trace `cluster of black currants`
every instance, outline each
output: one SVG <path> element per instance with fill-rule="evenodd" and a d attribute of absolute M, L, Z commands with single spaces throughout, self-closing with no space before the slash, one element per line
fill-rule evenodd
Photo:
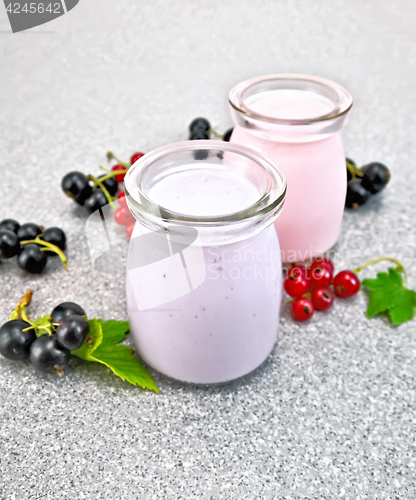
<path fill-rule="evenodd" d="M 195 118 L 189 126 L 189 140 L 206 140 L 210 139 L 211 133 L 225 141 L 229 142 L 231 135 L 234 129 L 232 128 L 226 131 L 224 135 L 220 135 L 215 132 L 211 127 L 210 123 L 207 119 L 203 118 Z"/>
<path fill-rule="evenodd" d="M 101 186 L 93 187 L 93 183 L 89 177 L 82 173 L 77 171 L 73 171 L 65 175 L 61 182 L 62 189 L 67 196 L 74 199 L 77 204 L 85 207 L 88 212 L 92 213 L 108 204 L 109 200 L 104 191 L 104 188 L 112 198 L 118 191 L 118 183 L 114 175 L 110 177 L 106 174 L 96 177 Z M 99 180 L 104 177 L 107 177 L 102 181 Z"/>
<path fill-rule="evenodd" d="M 129 168 L 146 153 L 140 152 L 134 152 L 130 158 L 130 162 L 125 162 L 118 159 L 112 152 L 107 152 L 107 159 L 110 161 L 114 160 L 118 163 L 112 167 L 110 171 L 106 169 L 107 173 L 96 177 L 76 171 L 70 172 L 64 176 L 61 182 L 61 187 L 64 193 L 75 201 L 79 205 L 85 207 L 88 213 L 92 213 L 110 204 L 113 208 L 117 208 L 113 203 L 120 187 L 118 198 L 123 197 L 124 193 L 122 189 L 125 176 Z"/>
<path fill-rule="evenodd" d="M 346 158 L 347 174 L 348 179 L 346 200 L 345 207 L 350 208 L 357 209 L 368 201 L 371 196 L 376 194 L 383 190 L 389 181 L 390 177 L 390 171 L 385 165 L 379 162 L 372 162 L 359 168 L 353 160 Z"/>
<path fill-rule="evenodd" d="M 220 135 L 212 129 L 210 124 L 208 120 L 204 118 L 195 118 L 189 126 L 189 140 L 209 140 L 211 134 L 225 141 L 229 142 L 233 129 L 229 129 L 224 135 Z M 193 156 L 195 160 L 203 160 L 207 159 L 209 155 L 209 150 L 200 149 L 193 152 Z M 221 151 L 217 153 L 219 158 L 222 158 L 222 153 Z"/>
<path fill-rule="evenodd" d="M 87 339 L 89 332 L 89 325 L 85 318 L 86 314 L 82 307 L 72 302 L 63 302 L 53 309 L 47 328 L 49 332 L 38 336 L 36 325 L 25 320 L 25 315 L 20 319 L 13 319 L 6 322 L 0 329 L 0 354 L 11 360 L 21 360 L 29 358 L 33 366 L 38 370 L 45 373 L 55 372 L 59 375 L 63 375 L 63 369 L 68 363 L 70 359 L 70 351 L 80 348 Z M 46 328 L 43 323 L 42 328 Z"/>
<path fill-rule="evenodd" d="M 26 223 L 21 225 L 16 221 L 12 219 L 5 219 L 0 222 L 0 257 L 7 259 L 17 256 L 17 262 L 20 268 L 28 273 L 39 274 L 44 270 L 49 256 L 59 255 L 66 267 L 66 259 L 63 251 L 66 247 L 66 235 L 59 227 L 52 227 L 45 230 L 40 226 L 33 223 Z"/>

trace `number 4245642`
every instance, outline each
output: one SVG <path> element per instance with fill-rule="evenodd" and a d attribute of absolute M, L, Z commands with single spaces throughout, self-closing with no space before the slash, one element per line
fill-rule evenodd
<path fill-rule="evenodd" d="M 57 14 L 62 13 L 62 7 L 61 3 L 51 3 L 47 4 L 41 3 L 37 3 L 31 2 L 33 3 L 27 3 L 23 4 L 17 3 L 11 3 L 7 5 L 6 10 L 9 13 L 16 13 L 14 14 L 23 13 L 43 13 L 45 12 Z"/>

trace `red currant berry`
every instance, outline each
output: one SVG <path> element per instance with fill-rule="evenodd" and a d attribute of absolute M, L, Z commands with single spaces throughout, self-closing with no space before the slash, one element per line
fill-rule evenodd
<path fill-rule="evenodd" d="M 128 208 L 127 207 L 127 203 L 124 190 L 118 196 L 118 200 L 120 207 Z"/>
<path fill-rule="evenodd" d="M 329 309 L 333 303 L 334 299 L 334 295 L 332 291 L 327 288 L 321 288 L 317 289 L 314 289 L 311 294 L 311 299 L 315 309 L 321 311 Z"/>
<path fill-rule="evenodd" d="M 140 152 L 137 152 L 132 155 L 130 161 L 132 166 L 138 159 L 140 159 L 143 155 L 144 157 L 144 153 Z"/>
<path fill-rule="evenodd" d="M 296 265 L 288 270 L 287 278 L 291 278 L 293 275 L 295 278 L 299 276 L 303 276 L 307 277 L 307 270 L 305 266 L 301 265 Z"/>
<path fill-rule="evenodd" d="M 326 288 L 332 283 L 333 279 L 333 275 L 331 270 L 329 266 L 325 264 L 317 264 L 313 263 L 310 269 L 310 285 L 315 288 Z"/>
<path fill-rule="evenodd" d="M 330 269 L 333 274 L 334 270 L 334 266 L 331 260 L 324 258 L 321 258 L 317 259 L 311 264 L 310 269 L 312 270 L 316 267 L 320 265 L 327 265 Z"/>
<path fill-rule="evenodd" d="M 113 172 L 120 171 L 120 170 L 124 171 L 127 169 L 121 165 L 115 165 L 112 169 Z M 123 173 L 115 176 L 116 181 L 119 183 L 124 181 L 125 173 Z"/>
<path fill-rule="evenodd" d="M 288 295 L 295 298 L 300 297 L 306 293 L 307 293 L 310 287 L 309 282 L 304 274 L 299 274 L 299 270 L 298 273 L 290 275 L 285 281 L 284 286 L 286 291 Z"/>
<path fill-rule="evenodd" d="M 338 297 L 343 298 L 348 298 L 354 295 L 359 291 L 360 287 L 360 282 L 357 276 L 353 272 L 348 270 L 344 270 L 339 273 L 335 276 L 333 284 L 335 293 Z"/>
<path fill-rule="evenodd" d="M 130 224 L 134 223 L 134 218 L 130 211 L 126 208 L 124 207 L 120 207 L 122 208 L 117 209 L 114 216 L 116 223 L 120 225 L 127 226 L 132 225 Z"/>
<path fill-rule="evenodd" d="M 294 318 L 298 321 L 306 321 L 312 317 L 314 313 L 314 307 L 312 302 L 309 298 L 303 297 L 299 297 L 294 300 L 292 304 L 292 313 Z"/>
<path fill-rule="evenodd" d="M 135 223 L 134 223 L 132 224 L 131 224 L 127 226 L 126 226 L 125 230 L 128 237 L 131 238 L 135 225 Z"/>

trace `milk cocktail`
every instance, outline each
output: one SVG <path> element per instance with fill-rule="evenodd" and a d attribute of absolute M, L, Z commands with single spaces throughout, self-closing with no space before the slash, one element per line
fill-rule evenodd
<path fill-rule="evenodd" d="M 138 351 L 145 361 L 164 374 L 183 381 L 197 383 L 221 383 L 233 380 L 249 373 L 265 361 L 273 348 L 277 336 L 282 287 L 282 271 L 279 245 L 273 222 L 281 210 L 286 190 L 284 178 L 276 167 L 246 148 L 215 141 L 193 141 L 167 146 L 147 155 L 135 165 L 126 177 L 126 193 L 130 209 L 138 220 L 132 236 L 128 260 L 126 282 L 127 304 L 132 332 Z M 139 263 L 134 256 L 140 253 L 142 259 Z M 151 244 L 140 244 L 150 237 Z"/>
<path fill-rule="evenodd" d="M 281 167 L 287 181 L 288 189 L 284 210 L 275 223 L 284 261 L 289 262 L 308 260 L 329 250 L 336 242 L 340 234 L 347 184 L 344 149 L 340 130 L 347 120 L 352 101 L 350 94 L 339 85 L 324 79 L 300 75 L 274 75 L 256 78 L 241 83 L 232 89 L 229 97 L 231 114 L 236 124 L 230 142 L 244 145 L 257 151 Z"/>

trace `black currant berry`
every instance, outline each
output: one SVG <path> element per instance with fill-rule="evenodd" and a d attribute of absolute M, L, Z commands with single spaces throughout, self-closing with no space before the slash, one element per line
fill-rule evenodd
<path fill-rule="evenodd" d="M 53 324 L 54 323 L 60 323 L 66 317 L 73 314 L 81 316 L 86 316 L 86 312 L 82 307 L 77 304 L 73 302 L 65 302 L 60 304 L 54 308 L 51 314 Z"/>
<path fill-rule="evenodd" d="M 20 224 L 15 220 L 11 219 L 5 219 L 0 222 L 0 230 L 1 232 L 4 228 L 5 229 L 12 231 L 17 234 L 18 229 L 20 228 Z"/>
<path fill-rule="evenodd" d="M 41 228 L 37 225 L 33 223 L 26 223 L 22 225 L 19 227 L 17 234 L 19 241 L 30 240 L 35 239 L 37 235 L 41 234 Z"/>
<path fill-rule="evenodd" d="M 0 257 L 9 258 L 13 257 L 19 254 L 20 250 L 20 246 L 17 234 L 9 230 L 5 229 L 0 231 Z"/>
<path fill-rule="evenodd" d="M 194 132 L 201 131 L 206 134 L 211 128 L 211 126 L 208 120 L 204 118 L 197 118 L 193 120 L 189 126 L 189 129 L 190 135 Z"/>
<path fill-rule="evenodd" d="M 74 199 L 79 205 L 83 206 L 86 200 L 91 196 L 92 192 L 92 188 L 86 175 L 80 172 L 74 171 L 75 172 L 70 172 L 64 176 L 61 182 L 61 187 L 65 194 L 69 197 Z"/>
<path fill-rule="evenodd" d="M 361 178 L 356 178 L 349 181 L 347 185 L 347 192 L 345 206 L 348 208 L 352 208 L 356 209 L 360 206 L 364 204 L 370 197 L 370 193 L 362 186 L 361 182 Z"/>
<path fill-rule="evenodd" d="M 66 246 L 66 236 L 64 232 L 60 228 L 56 227 L 52 227 L 47 229 L 43 233 L 42 240 L 55 245 L 62 250 L 65 250 Z M 54 256 L 58 255 L 57 253 L 50 251 L 45 251 L 46 255 L 50 256 Z"/>
<path fill-rule="evenodd" d="M 390 178 L 390 172 L 388 168 L 383 164 L 378 162 L 373 162 L 366 165 L 361 168 L 364 174 L 362 178 L 362 184 L 364 188 L 368 190 L 372 194 L 376 194 L 385 188 Z"/>
<path fill-rule="evenodd" d="M 20 360 L 29 357 L 31 344 L 36 340 L 36 334 L 34 329 L 30 329 L 24 332 L 25 328 L 30 328 L 31 325 L 27 322 L 20 320 L 12 320 L 5 323 L 0 329 L 0 353 L 5 357 L 12 360 Z"/>
<path fill-rule="evenodd" d="M 70 352 L 61 348 L 58 343 L 55 335 L 43 335 L 35 340 L 32 345 L 30 351 L 30 360 L 34 367 L 38 370 L 45 373 L 49 373 L 56 369 L 56 370 L 61 369 L 68 364 L 70 357 Z"/>
<path fill-rule="evenodd" d="M 189 140 L 207 140 L 209 139 L 209 135 L 201 130 L 199 130 L 192 132 L 189 136 Z"/>
<path fill-rule="evenodd" d="M 230 128 L 232 129 L 227 130 L 224 135 L 223 140 L 227 142 L 229 142 L 234 129 L 235 128 Z"/>
<path fill-rule="evenodd" d="M 111 177 L 103 181 L 103 183 L 105 187 L 111 196 L 114 196 L 117 192 L 118 188 L 118 184 L 116 179 L 115 177 Z M 104 174 L 100 176 L 97 178 L 99 179 L 108 174 Z M 96 189 L 100 189 L 99 187 Z"/>
<path fill-rule="evenodd" d="M 19 267 L 23 270 L 30 273 L 36 274 L 40 274 L 44 269 L 47 263 L 47 256 L 44 251 L 42 251 L 38 245 L 34 244 L 29 244 L 24 246 L 17 260 Z"/>
<path fill-rule="evenodd" d="M 95 189 L 90 197 L 86 200 L 84 205 L 87 210 L 91 213 L 92 213 L 108 204 L 108 201 L 104 193 L 101 189 Z"/>
<path fill-rule="evenodd" d="M 56 338 L 59 345 L 63 348 L 71 351 L 79 348 L 88 336 L 90 329 L 87 321 L 83 317 L 73 313 L 72 315 L 66 316 L 60 323 L 56 331 Z"/>

